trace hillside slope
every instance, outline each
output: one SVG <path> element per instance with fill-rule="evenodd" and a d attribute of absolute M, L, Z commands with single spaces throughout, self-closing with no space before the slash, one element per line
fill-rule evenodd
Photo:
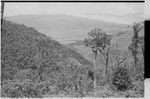
<path fill-rule="evenodd" d="M 42 93 L 46 85 L 43 85 L 45 86 L 39 88 L 40 84 L 49 84 L 48 87 L 56 87 L 56 93 L 60 93 L 57 91 L 66 90 L 68 89 L 64 89 L 69 86 L 71 87 L 75 86 L 74 84 L 77 80 L 80 75 L 81 75 L 87 79 L 86 82 L 91 80 L 87 76 L 87 72 L 91 70 L 92 70 L 93 65 L 81 55 L 74 51 L 67 48 L 51 38 L 43 34 L 32 28 L 24 26 L 25 25 L 16 24 L 9 21 L 4 20 L 3 23 L 2 27 L 1 40 L 1 66 L 2 96 L 5 97 L 43 97 L 43 96 L 48 93 Z M 18 85 L 26 89 L 18 89 L 21 87 L 15 87 L 18 86 Z M 32 90 L 33 91 L 27 94 L 28 90 Z M 31 84 L 33 85 L 29 87 L 30 83 Z M 23 85 L 27 83 L 27 86 Z"/>

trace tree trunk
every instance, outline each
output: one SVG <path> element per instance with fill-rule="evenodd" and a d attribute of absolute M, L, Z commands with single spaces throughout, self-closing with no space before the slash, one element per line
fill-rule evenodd
<path fill-rule="evenodd" d="M 136 72 L 136 70 L 138 59 L 136 55 L 132 56 L 134 57 L 134 75 Z"/>
<path fill-rule="evenodd" d="M 96 87 L 96 77 L 97 71 L 96 73 L 97 69 L 97 51 L 95 51 L 95 55 L 94 68 L 94 80 L 93 85 L 94 83 L 94 90 Z"/>
<path fill-rule="evenodd" d="M 134 45 L 134 47 L 135 47 L 133 51 L 134 63 L 134 75 L 136 73 L 136 69 L 138 60 L 137 55 L 138 51 L 137 53 L 138 45 L 138 40 L 139 36 L 138 38 L 138 32 L 136 28 L 134 28 L 134 35 L 132 39 L 132 41 Z"/>
<path fill-rule="evenodd" d="M 107 77 L 107 73 L 108 65 L 108 58 L 106 58 L 106 66 L 105 73 L 105 77 Z"/>
<path fill-rule="evenodd" d="M 4 11 L 4 2 L 1 2 L 1 25 L 3 21 Z"/>
<path fill-rule="evenodd" d="M 82 89 L 83 85 L 82 87 L 82 83 L 79 79 L 79 92 L 81 96 L 79 97 L 85 97 L 83 87 Z M 81 80 L 82 80 L 82 79 L 81 78 Z"/>
<path fill-rule="evenodd" d="M 104 55 L 106 63 L 104 64 L 106 65 L 105 70 L 105 78 L 107 81 L 107 76 L 108 68 L 109 56 L 109 52 L 110 48 L 108 48 L 107 53 Z"/>
<path fill-rule="evenodd" d="M 142 46 L 142 47 L 143 59 L 143 61 L 145 56 L 144 55 L 144 46 Z"/>

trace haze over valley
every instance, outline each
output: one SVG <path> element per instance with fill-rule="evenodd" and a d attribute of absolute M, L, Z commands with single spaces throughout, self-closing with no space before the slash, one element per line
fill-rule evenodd
<path fill-rule="evenodd" d="M 13 22 L 26 25 L 27 26 L 32 27 L 45 34 L 48 36 L 50 36 L 56 40 L 63 44 L 68 44 L 71 42 L 78 40 L 83 40 L 86 36 L 87 38 L 87 33 L 92 29 L 96 27 L 98 27 L 102 29 L 107 33 L 109 34 L 113 34 L 118 32 L 127 30 L 128 28 L 126 24 L 120 24 L 112 22 L 101 21 L 92 19 L 85 18 L 73 16 L 58 14 L 56 15 L 24 15 L 9 17 L 5 18 Z"/>

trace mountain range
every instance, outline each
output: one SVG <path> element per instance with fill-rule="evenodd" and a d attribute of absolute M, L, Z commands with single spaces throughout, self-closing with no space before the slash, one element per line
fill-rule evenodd
<path fill-rule="evenodd" d="M 38 31 L 43 33 L 53 38 L 58 41 L 62 44 L 68 44 L 73 42 L 77 40 L 83 40 L 86 36 L 87 38 L 87 33 L 92 29 L 98 27 L 102 29 L 108 33 L 108 34 L 112 34 L 116 33 L 120 31 L 124 31 L 128 29 L 128 26 L 125 24 L 120 24 L 111 22 L 107 22 L 99 20 L 90 19 L 81 17 L 65 15 L 61 14 L 58 14 L 54 15 L 20 15 L 16 16 L 6 17 L 6 19 L 16 23 L 23 24 L 27 26 L 32 27 L 38 30 Z"/>

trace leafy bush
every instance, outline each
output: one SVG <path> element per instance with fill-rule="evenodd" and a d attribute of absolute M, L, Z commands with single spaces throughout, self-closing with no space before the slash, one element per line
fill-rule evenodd
<path fill-rule="evenodd" d="M 131 90 L 134 91 L 135 94 L 133 95 L 129 95 L 133 97 L 135 96 L 138 96 L 143 97 L 144 95 L 144 81 L 139 81 L 141 80 L 133 82 L 133 86 Z"/>
<path fill-rule="evenodd" d="M 132 86 L 129 74 L 127 69 L 122 67 L 118 67 L 115 71 L 113 75 L 112 84 L 116 87 L 118 91 L 125 91 L 130 88 L 131 84 Z"/>
<path fill-rule="evenodd" d="M 19 98 L 24 97 L 29 97 L 27 98 L 31 97 L 29 98 L 33 97 L 31 98 L 37 98 L 38 96 L 38 98 L 42 97 L 42 96 L 38 90 L 36 88 L 36 83 L 35 85 L 32 81 L 28 80 L 25 80 L 21 82 L 16 80 L 12 81 L 5 82 L 5 84 L 3 84 L 2 89 L 2 97 L 18 98 L 21 97 Z"/>

